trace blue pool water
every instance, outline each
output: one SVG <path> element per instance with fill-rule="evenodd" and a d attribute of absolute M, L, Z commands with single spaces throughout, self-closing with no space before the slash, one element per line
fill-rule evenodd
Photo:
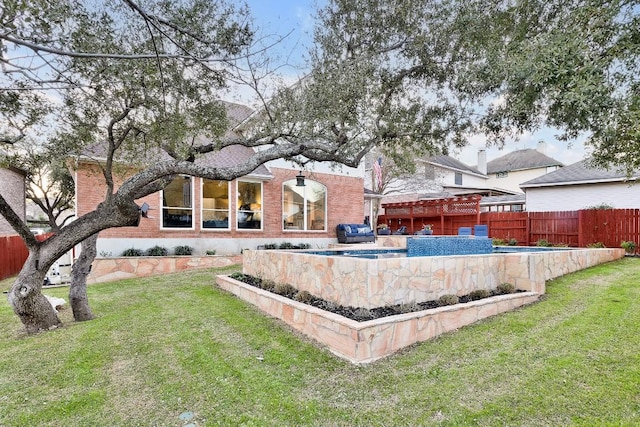
<path fill-rule="evenodd" d="M 307 251 L 303 253 L 328 256 L 354 257 L 368 259 L 379 259 L 405 257 L 428 256 L 465 255 L 500 253 L 514 253 L 569 249 L 569 248 L 523 247 L 493 246 L 491 239 L 482 238 L 476 239 L 463 236 L 437 236 L 437 238 L 429 237 L 407 238 L 407 249 L 344 249 L 313 251 Z"/>

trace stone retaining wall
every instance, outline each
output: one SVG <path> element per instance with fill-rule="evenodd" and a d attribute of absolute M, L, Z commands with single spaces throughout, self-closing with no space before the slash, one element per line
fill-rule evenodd
<path fill-rule="evenodd" d="M 445 294 L 465 295 L 476 289 L 492 290 L 502 283 L 512 283 L 517 289 L 541 294 L 545 293 L 545 281 L 575 271 L 624 257 L 624 249 L 566 249 L 541 252 L 527 252 L 500 254 L 369 259 L 308 254 L 303 251 L 245 251 L 243 257 L 243 269 L 244 273 L 267 279 L 291 284 L 299 290 L 305 290 L 321 298 L 347 306 L 373 308 L 382 306 L 434 300 Z"/>
<path fill-rule="evenodd" d="M 233 279 L 227 276 L 217 276 L 217 285 L 223 289 L 256 306 L 266 313 L 283 321 L 290 326 L 320 343 L 327 346 L 332 353 L 353 363 L 368 363 L 390 355 L 403 348 L 418 342 L 426 341 L 443 333 L 454 330 L 487 317 L 499 314 L 536 301 L 539 297 L 538 293 L 528 292 L 497 296 L 471 302 L 382 318 L 364 322 L 359 322 L 280 296 Z"/>
<path fill-rule="evenodd" d="M 135 257 L 101 258 L 96 258 L 92 264 L 91 272 L 87 280 L 88 284 L 131 278 L 157 275 L 171 273 L 188 269 L 222 267 L 242 263 L 242 255 L 220 256 L 191 256 Z"/>

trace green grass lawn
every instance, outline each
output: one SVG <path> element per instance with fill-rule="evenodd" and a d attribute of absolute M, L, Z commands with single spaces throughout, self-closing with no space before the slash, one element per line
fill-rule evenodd
<path fill-rule="evenodd" d="M 66 327 L 34 336 L 23 335 L 19 321 L 4 298 L 0 303 L 0 426 L 183 426 L 187 424 L 233 426 L 491 426 L 640 425 L 640 259 L 626 259 L 563 277 L 548 283 L 546 296 L 536 304 L 486 320 L 413 347 L 370 365 L 357 367 L 335 357 L 280 323 L 214 286 L 214 275 L 221 270 L 206 270 L 92 285 L 87 289 L 96 320 L 74 324 L 69 308 L 60 313 Z M 66 298 L 67 288 L 47 289 L 45 293 Z M 0 287 L 6 289 L 11 283 L 5 280 Z"/>

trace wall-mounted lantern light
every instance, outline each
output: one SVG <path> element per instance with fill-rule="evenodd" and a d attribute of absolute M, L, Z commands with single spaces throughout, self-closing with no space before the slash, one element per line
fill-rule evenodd
<path fill-rule="evenodd" d="M 302 173 L 302 171 L 301 170 L 297 176 L 296 174 L 296 186 L 300 187 L 304 187 L 305 185 L 305 177 Z"/>

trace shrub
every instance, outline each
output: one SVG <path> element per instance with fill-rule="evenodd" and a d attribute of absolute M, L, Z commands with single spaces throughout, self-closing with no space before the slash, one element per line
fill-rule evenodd
<path fill-rule="evenodd" d="M 447 295 L 442 295 L 438 300 L 438 305 L 441 306 L 454 305 L 459 303 L 459 298 L 457 295 L 451 294 L 445 294 Z"/>
<path fill-rule="evenodd" d="M 268 250 L 277 249 L 278 245 L 275 243 L 264 244 L 264 249 Z"/>
<path fill-rule="evenodd" d="M 636 250 L 636 243 L 632 241 L 622 241 L 621 243 L 621 247 L 626 250 L 624 251 L 629 254 L 634 254 Z"/>
<path fill-rule="evenodd" d="M 175 246 L 174 251 L 175 255 L 191 255 L 193 251 L 193 248 L 187 245 L 184 245 L 180 246 Z"/>
<path fill-rule="evenodd" d="M 541 247 L 550 247 L 551 245 L 552 244 L 545 239 L 539 239 L 536 244 L 536 246 Z"/>
<path fill-rule="evenodd" d="M 588 244 L 587 243 L 587 248 L 604 248 L 606 247 L 603 242 L 596 242 Z"/>
<path fill-rule="evenodd" d="M 145 252 L 147 256 L 164 256 L 168 255 L 168 251 L 167 248 L 160 246 L 156 245 L 156 246 L 149 248 Z"/>
<path fill-rule="evenodd" d="M 338 304 L 332 301 L 326 300 L 322 302 L 322 308 L 328 311 L 333 311 L 337 309 L 338 305 Z"/>
<path fill-rule="evenodd" d="M 495 246 L 505 246 L 506 244 L 505 240 L 503 239 L 497 238 L 493 238 L 492 240 L 492 244 Z"/>
<path fill-rule="evenodd" d="M 273 289 L 273 292 L 283 296 L 294 296 L 297 292 L 297 291 L 292 285 L 285 283 L 276 283 Z"/>
<path fill-rule="evenodd" d="M 289 242 L 283 242 L 279 245 L 279 249 L 293 249 L 294 247 L 295 246 L 291 243 Z"/>
<path fill-rule="evenodd" d="M 128 248 L 130 249 L 126 249 L 121 255 L 121 256 L 126 257 L 132 257 L 143 256 L 143 251 L 140 249 L 132 248 Z"/>
<path fill-rule="evenodd" d="M 614 207 L 613 206 L 606 203 L 601 203 L 601 204 L 590 206 L 585 207 L 584 209 L 587 210 L 603 210 L 614 209 Z"/>
<path fill-rule="evenodd" d="M 260 282 L 260 287 L 265 290 L 269 291 L 273 291 L 276 285 L 275 281 L 269 279 L 265 279 Z"/>
<path fill-rule="evenodd" d="M 409 302 L 411 303 L 404 303 L 397 306 L 395 311 L 401 314 L 405 313 L 409 313 L 413 312 L 418 311 L 420 310 L 420 306 L 414 302 Z"/>
<path fill-rule="evenodd" d="M 497 286 L 497 289 L 500 294 L 509 294 L 514 293 L 516 289 L 514 285 L 510 283 L 502 283 Z"/>
<path fill-rule="evenodd" d="M 297 293 L 294 299 L 299 302 L 306 303 L 310 302 L 312 298 L 312 296 L 308 291 L 304 290 Z"/>
<path fill-rule="evenodd" d="M 518 240 L 514 238 L 511 238 L 508 243 L 509 246 L 517 246 L 518 244 Z"/>
<path fill-rule="evenodd" d="M 490 292 L 488 290 L 484 289 L 479 289 L 472 291 L 469 295 L 470 299 L 474 301 L 486 298 L 490 296 Z"/>
<path fill-rule="evenodd" d="M 216 250 L 207 250 L 206 253 L 206 255 L 214 255 L 216 254 Z"/>
<path fill-rule="evenodd" d="M 358 307 L 354 312 L 354 318 L 359 321 L 368 320 L 374 319 L 375 316 L 372 314 L 370 310 L 362 307 Z"/>

